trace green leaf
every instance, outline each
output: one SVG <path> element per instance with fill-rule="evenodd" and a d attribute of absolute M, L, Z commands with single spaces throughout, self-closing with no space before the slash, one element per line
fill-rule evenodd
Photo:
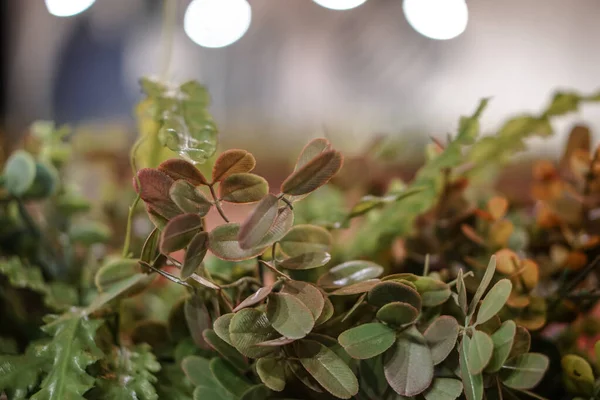
<path fill-rule="evenodd" d="M 175 363 L 169 363 L 165 362 L 161 364 L 161 370 L 157 374 L 158 381 L 156 387 L 160 399 L 179 400 L 192 400 L 193 385 L 187 377 L 182 372 L 181 366 L 179 362 Z"/>
<path fill-rule="evenodd" d="M 277 262 L 277 266 L 287 269 L 296 270 L 305 270 L 317 268 L 322 266 L 328 263 L 331 259 L 331 254 L 324 252 L 309 252 Z"/>
<path fill-rule="evenodd" d="M 239 352 L 248 357 L 253 358 L 260 358 L 269 354 L 273 350 L 270 348 L 257 346 L 257 344 L 280 337 L 278 333 L 271 325 L 265 313 L 255 309 L 246 308 L 237 312 L 232 319 L 229 327 L 229 331 L 232 344 Z"/>
<path fill-rule="evenodd" d="M 569 354 L 562 358 L 561 363 L 565 385 L 570 393 L 579 394 L 585 396 L 592 396 L 594 392 L 594 388 L 595 380 L 592 368 L 588 362 L 583 358 L 577 355 Z"/>
<path fill-rule="evenodd" d="M 324 306 L 321 313 L 317 318 L 315 322 L 315 326 L 318 326 L 326 322 L 333 316 L 334 312 L 334 307 L 332 303 L 329 299 L 328 297 L 324 297 Z M 311 310 L 312 311 L 314 316 L 314 312 L 311 308 Z"/>
<path fill-rule="evenodd" d="M 211 319 L 207 308 L 203 300 L 200 296 L 195 294 L 185 299 L 184 306 L 183 308 L 185 321 L 190 334 L 194 342 L 199 348 L 208 349 L 208 345 L 203 334 L 204 330 L 211 327 Z"/>
<path fill-rule="evenodd" d="M 201 231 L 194 236 L 188 246 L 185 255 L 183 264 L 180 275 L 181 279 L 187 279 L 194 273 L 195 273 L 200 266 L 208 250 L 208 232 Z"/>
<path fill-rule="evenodd" d="M 537 353 L 527 353 L 509 361 L 501 368 L 501 379 L 505 386 L 515 389 L 526 390 L 535 387 L 542 379 L 549 365 L 549 360 L 547 356 Z"/>
<path fill-rule="evenodd" d="M 369 399 L 377 399 L 382 398 L 389 386 L 384 374 L 383 355 L 360 361 L 359 368 L 359 373 L 358 375 L 361 392 L 363 392 L 367 395 Z"/>
<path fill-rule="evenodd" d="M 411 326 L 399 334 L 394 347 L 386 354 L 384 366 L 385 377 L 390 385 L 398 395 L 409 397 L 414 396 L 425 391 L 430 385 L 433 378 L 434 366 L 431 353 L 425 341 L 425 339 L 415 326 Z"/>
<path fill-rule="evenodd" d="M 368 292 L 381 283 L 381 280 L 377 279 L 372 279 L 360 282 L 347 286 L 341 288 L 336 290 L 330 294 L 331 296 L 350 295 L 362 294 L 363 293 Z"/>
<path fill-rule="evenodd" d="M 53 315 L 47 319 L 48 324 L 42 327 L 43 331 L 53 337 L 50 341 L 40 346 L 39 354 L 48 359 L 51 366 L 50 371 L 41 384 L 40 390 L 31 397 L 32 400 L 45 400 L 84 399 L 83 394 L 93 386 L 94 378 L 87 373 L 85 369 L 99 359 L 103 355 L 94 340 L 96 330 L 102 325 L 103 321 L 89 319 L 81 310 L 76 310 L 58 317 Z"/>
<path fill-rule="evenodd" d="M 461 343 L 459 346 L 459 358 L 460 372 L 463 384 L 464 393 L 467 400 L 481 400 L 483 396 L 483 379 L 482 374 L 473 375 L 469 370 L 468 365 L 467 356 L 470 345 L 470 338 L 465 334 Z"/>
<path fill-rule="evenodd" d="M 17 400 L 28 399 L 30 394 L 37 386 L 40 380 L 40 376 L 46 367 L 49 360 L 39 353 L 39 343 L 33 343 L 28 346 L 26 353 L 21 355 L 0 355 L 0 392 L 6 392 L 10 399 Z"/>
<path fill-rule="evenodd" d="M 270 393 L 271 394 L 268 388 L 261 384 L 259 384 L 251 387 L 242 394 L 240 400 L 263 400 L 269 397 Z"/>
<path fill-rule="evenodd" d="M 320 287 L 341 287 L 379 277 L 384 271 L 383 267 L 375 263 L 361 260 L 353 260 L 337 265 L 319 278 L 318 283 Z"/>
<path fill-rule="evenodd" d="M 356 377 L 352 371 L 341 358 L 332 351 L 320 343 L 312 340 L 303 340 L 296 343 L 296 353 L 299 358 L 302 365 L 309 374 L 324 388 L 333 395 L 339 398 L 348 399 L 354 396 L 358 393 L 358 382 Z"/>
<path fill-rule="evenodd" d="M 283 391 L 286 385 L 285 368 L 285 364 L 283 360 L 272 358 L 265 358 L 267 357 L 258 359 L 256 366 L 256 370 L 259 377 L 264 384 L 270 389 L 276 391 Z"/>
<path fill-rule="evenodd" d="M 142 289 L 148 286 L 157 275 L 149 275 L 138 273 L 125 279 L 116 282 L 95 297 L 86 309 L 86 313 L 90 314 L 98 310 L 112 301 L 118 298 L 126 297 L 132 294 L 137 293 Z"/>
<path fill-rule="evenodd" d="M 463 390 L 463 386 L 461 381 L 456 379 L 446 378 L 435 378 L 431 386 L 423 394 L 426 400 L 455 400 L 462 394 Z"/>
<path fill-rule="evenodd" d="M 229 176 L 219 184 L 219 196 L 221 200 L 234 203 L 251 203 L 259 201 L 268 194 L 269 187 L 267 181 L 263 178 L 257 175 L 249 173 L 237 173 Z"/>
<path fill-rule="evenodd" d="M 214 164 L 212 173 L 213 183 L 215 182 L 222 181 L 233 174 L 242 173 L 247 173 L 253 170 L 256 164 L 256 160 L 252 154 L 244 150 L 236 149 L 232 149 L 224 152 L 218 157 Z"/>
<path fill-rule="evenodd" d="M 298 339 L 305 337 L 311 331 L 314 326 L 314 319 L 310 310 L 298 299 L 291 294 L 283 293 L 274 293 L 269 296 L 267 307 L 267 317 L 271 323 L 274 329 L 287 338 Z"/>
<path fill-rule="evenodd" d="M 110 289 L 110 287 L 139 273 L 140 271 L 140 267 L 138 261 L 133 259 L 127 259 L 117 258 L 107 262 L 99 268 L 94 277 L 94 283 L 99 292 L 104 292 Z"/>
<path fill-rule="evenodd" d="M 151 210 L 162 217 L 170 219 L 182 213 L 179 207 L 171 200 L 169 192 L 174 180 L 162 171 L 148 168 L 143 168 L 138 171 L 137 176 L 133 180 L 134 187 L 142 199 Z"/>
<path fill-rule="evenodd" d="M 10 156 L 5 165 L 4 172 L 4 186 L 9 193 L 15 196 L 22 196 L 32 186 L 36 176 L 36 164 L 32 155 L 22 150 L 17 150 Z"/>
<path fill-rule="evenodd" d="M 376 307 L 381 307 L 389 303 L 396 302 L 404 302 L 411 305 L 420 312 L 421 308 L 421 299 L 417 291 L 409 286 L 402 283 L 389 281 L 378 284 L 369 291 L 367 299 L 370 304 Z"/>
<path fill-rule="evenodd" d="M 176 216 L 169 221 L 161 233 L 160 246 L 160 250 L 164 255 L 184 248 L 188 245 L 195 235 L 201 231 L 203 226 L 202 219 L 199 215 L 189 213 Z"/>
<path fill-rule="evenodd" d="M 476 325 L 484 323 L 498 313 L 502 309 L 508 298 L 512 289 L 512 284 L 510 280 L 506 279 L 502 279 L 493 286 L 484 298 L 477 314 Z"/>
<path fill-rule="evenodd" d="M 380 323 L 367 323 L 347 330 L 338 336 L 338 340 L 349 355 L 356 359 L 366 359 L 374 357 L 384 352 L 392 346 L 396 339 L 396 331 L 385 325 Z"/>
<path fill-rule="evenodd" d="M 467 300 L 466 289 L 463 277 L 463 273 L 462 269 L 459 269 L 457 279 L 457 286 L 458 304 L 460 308 L 465 315 L 467 314 Z"/>
<path fill-rule="evenodd" d="M 200 216 L 204 216 L 208 213 L 212 206 L 212 203 L 205 197 L 203 193 L 192 184 L 185 180 L 178 180 L 172 184 L 169 191 L 169 195 L 172 201 L 185 213 L 197 214 Z"/>
<path fill-rule="evenodd" d="M 343 159 L 342 155 L 335 150 L 331 150 L 320 153 L 310 161 L 295 171 L 282 183 L 281 190 L 285 194 L 297 196 L 309 193 L 315 190 L 326 183 L 338 172 L 342 165 Z"/>
<path fill-rule="evenodd" d="M 216 388 L 212 387 L 197 386 L 193 393 L 193 400 L 204 400 L 208 399 L 215 400 L 232 400 L 236 398 L 229 395 L 227 393 L 223 393 L 223 389 L 220 387 Z"/>
<path fill-rule="evenodd" d="M 154 400 L 159 399 L 154 386 L 157 380 L 154 374 L 160 370 L 160 366 L 151 350 L 150 346 L 146 344 L 141 344 L 131 349 L 123 348 L 114 348 L 107 361 L 111 372 L 106 374 L 96 380 L 96 386 L 92 391 L 92 398 L 107 400 L 126 400 L 130 399 L 149 400 Z"/>
<path fill-rule="evenodd" d="M 472 375 L 480 374 L 490 361 L 494 347 L 492 339 L 485 333 L 479 330 L 475 330 L 469 344 L 467 358 L 468 368 Z"/>
<path fill-rule="evenodd" d="M 214 387 L 217 386 L 217 382 L 210 370 L 209 366 L 210 362 L 205 358 L 197 356 L 189 356 L 184 359 L 181 364 L 181 368 L 189 380 L 196 386 Z"/>
<path fill-rule="evenodd" d="M 408 303 L 398 302 L 393 302 L 385 305 L 378 310 L 376 316 L 379 320 L 394 326 L 400 326 L 414 322 L 417 318 L 419 314 L 418 310 Z"/>
<path fill-rule="evenodd" d="M 555 93 L 550 105 L 546 111 L 546 115 L 551 116 L 561 115 L 566 114 L 570 112 L 577 111 L 581 97 L 577 93 L 561 92 Z"/>
<path fill-rule="evenodd" d="M 238 235 L 239 246 L 243 249 L 249 249 L 258 246 L 269 231 L 275 220 L 278 214 L 278 198 L 271 194 L 269 194 L 260 201 L 255 209 L 241 225 Z"/>
<path fill-rule="evenodd" d="M 213 328 L 218 337 L 227 343 L 232 345 L 230 336 L 229 331 L 229 327 L 232 319 L 235 314 L 233 313 L 228 313 L 220 316 L 214 321 Z"/>
<path fill-rule="evenodd" d="M 240 374 L 240 372 L 234 368 L 231 364 L 224 360 L 219 358 L 215 358 L 210 361 L 209 366 L 211 372 L 220 385 L 226 390 L 235 396 L 238 397 L 242 396 L 247 389 L 251 386 L 248 380 Z"/>
<path fill-rule="evenodd" d="M 446 359 L 455 346 L 459 332 L 459 325 L 455 318 L 445 315 L 439 317 L 434 320 L 424 333 L 425 340 L 430 348 L 434 365 L 437 365 Z"/>
<path fill-rule="evenodd" d="M 107 243 L 111 238 L 111 229 L 106 225 L 97 221 L 88 221 L 75 223 L 69 228 L 68 236 L 71 242 L 89 246 L 99 243 Z"/>
<path fill-rule="evenodd" d="M 278 208 L 278 213 L 276 218 L 266 235 L 262 239 L 258 247 L 267 247 L 278 241 L 283 238 L 292 227 L 294 222 L 294 213 L 288 206 Z"/>
<path fill-rule="evenodd" d="M 305 253 L 314 252 L 329 252 L 332 242 L 331 234 L 325 229 L 314 225 L 296 225 L 280 240 L 279 244 L 282 251 L 288 256 L 293 257 L 301 255 Z"/>
<path fill-rule="evenodd" d="M 146 239 L 142 248 L 140 257 L 140 261 L 150 264 L 154 262 L 156 258 L 159 254 L 159 250 L 160 230 L 155 227 Z M 149 268 L 145 267 L 146 270 L 142 269 L 143 272 L 149 272 Z"/>
<path fill-rule="evenodd" d="M 209 249 L 214 255 L 223 260 L 232 261 L 240 261 L 253 258 L 264 252 L 266 247 L 260 247 L 245 250 L 241 248 L 237 239 L 240 229 L 240 225 L 236 223 L 228 223 L 217 227 L 209 233 Z"/>
<path fill-rule="evenodd" d="M 236 306 L 233 310 L 234 313 L 244 308 L 252 306 L 261 302 L 271 293 L 273 287 L 271 284 L 270 286 L 260 287 L 256 292 L 249 296 Z"/>
<path fill-rule="evenodd" d="M 492 357 L 485 370 L 487 372 L 497 372 L 507 360 L 514 342 L 516 331 L 516 325 L 513 320 L 508 320 L 503 323 L 499 329 L 491 335 L 494 346 Z"/>
<path fill-rule="evenodd" d="M 295 297 L 303 303 L 311 312 L 315 320 L 318 319 L 324 310 L 325 300 L 324 296 L 318 288 L 309 283 L 301 281 L 286 281 L 280 293 L 286 293 Z"/>
<path fill-rule="evenodd" d="M 421 297 L 423 306 L 428 307 L 434 307 L 443 304 L 451 295 L 451 291 L 448 284 L 439 280 L 429 277 L 416 277 L 413 283 L 415 286 Z"/>
<path fill-rule="evenodd" d="M 516 358 L 530 351 L 531 344 L 531 336 L 529 332 L 524 327 L 517 325 L 515 335 L 514 342 L 509 354 L 508 359 Z"/>
<path fill-rule="evenodd" d="M 183 180 L 194 186 L 207 185 L 208 182 L 202 173 L 190 162 L 180 159 L 170 159 L 163 162 L 158 166 L 158 170 L 166 174 L 174 180 L 174 181 Z"/>
<path fill-rule="evenodd" d="M 487 289 L 492 279 L 493 279 L 496 268 L 496 259 L 495 255 L 492 255 L 483 277 L 469 306 L 468 315 L 469 317 L 472 316 L 480 300 Z"/>

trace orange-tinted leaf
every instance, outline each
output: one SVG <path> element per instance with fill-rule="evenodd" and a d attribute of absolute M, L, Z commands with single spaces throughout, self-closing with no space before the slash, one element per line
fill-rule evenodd
<path fill-rule="evenodd" d="M 278 214 L 278 200 L 276 196 L 269 194 L 262 199 L 254 210 L 242 224 L 238 236 L 239 244 L 242 249 L 249 249 L 257 246 L 268 233 Z"/>
<path fill-rule="evenodd" d="M 487 204 L 487 209 L 494 219 L 498 220 L 505 216 L 506 212 L 508 208 L 508 201 L 503 197 L 496 196 L 490 199 Z"/>
<path fill-rule="evenodd" d="M 201 172 L 192 164 L 190 162 L 180 159 L 170 159 L 165 161 L 158 166 L 158 169 L 163 172 L 176 181 L 182 179 L 190 183 L 195 186 L 208 184 L 208 182 Z"/>
<path fill-rule="evenodd" d="M 224 152 L 217 158 L 213 167 L 212 177 L 214 182 L 222 181 L 232 174 L 249 172 L 253 170 L 256 164 L 256 160 L 252 154 L 244 150 L 236 149 L 232 149 Z"/>
<path fill-rule="evenodd" d="M 202 230 L 202 218 L 196 214 L 182 214 L 170 220 L 162 231 L 160 243 L 160 251 L 164 254 L 168 254 L 174 251 L 182 249 L 186 247 L 197 233 Z"/>
<path fill-rule="evenodd" d="M 226 179 L 222 181 L 219 187 L 219 195 L 222 201 L 237 203 L 250 203 L 260 201 L 268 192 L 268 184 L 265 179 L 257 175 L 249 173 L 236 173 L 228 176 Z"/>
<path fill-rule="evenodd" d="M 580 251 L 571 251 L 568 256 L 565 263 L 565 267 L 571 270 L 576 271 L 584 267 L 587 263 L 587 258 L 586 254 Z"/>
<path fill-rule="evenodd" d="M 495 253 L 496 257 L 496 269 L 497 271 L 506 275 L 512 275 L 516 269 L 516 265 L 519 265 L 520 261 L 518 255 L 514 251 L 507 249 L 501 249 Z"/>
<path fill-rule="evenodd" d="M 167 175 L 159 170 L 147 168 L 143 168 L 137 172 L 137 180 L 134 176 L 133 182 L 135 190 L 139 193 L 140 197 L 153 212 L 167 219 L 174 217 L 182 213 L 177 206 L 171 199 L 169 195 L 170 188 L 174 181 Z M 138 179 L 141 186 L 142 187 L 138 187 Z"/>
<path fill-rule="evenodd" d="M 538 264 L 531 260 L 527 259 L 521 263 L 521 267 L 522 271 L 521 274 L 521 278 L 523 282 L 528 290 L 532 290 L 537 284 L 539 280 L 539 269 Z"/>
<path fill-rule="evenodd" d="M 281 187 L 281 192 L 291 195 L 301 195 L 309 193 L 315 190 L 326 183 L 338 172 L 342 165 L 342 157 L 340 153 L 331 149 L 330 151 L 323 152 L 302 167 L 297 170 L 288 177 L 283 183 Z"/>
<path fill-rule="evenodd" d="M 491 225 L 489 233 L 490 239 L 493 245 L 498 246 L 506 246 L 511 235 L 513 234 L 514 227 L 511 221 L 505 220 L 498 220 Z"/>
<path fill-rule="evenodd" d="M 469 225 L 465 224 L 461 224 L 461 230 L 464 235 L 473 242 L 482 246 L 485 246 L 485 240 Z"/>

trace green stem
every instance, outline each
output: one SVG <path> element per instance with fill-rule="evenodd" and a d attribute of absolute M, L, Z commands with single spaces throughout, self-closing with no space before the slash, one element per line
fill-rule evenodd
<path fill-rule="evenodd" d="M 133 215 L 136 207 L 140 199 L 140 194 L 138 193 L 134 201 L 129 209 L 126 228 L 125 239 L 122 254 L 122 258 L 127 258 L 130 256 L 129 251 L 131 240 L 131 235 Z"/>

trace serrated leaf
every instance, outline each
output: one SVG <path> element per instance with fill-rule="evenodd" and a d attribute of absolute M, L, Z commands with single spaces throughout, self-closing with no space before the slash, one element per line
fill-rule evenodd
<path fill-rule="evenodd" d="M 194 236 L 187 247 L 180 275 L 181 279 L 187 279 L 194 273 L 195 273 L 200 266 L 208 250 L 208 232 L 201 231 Z"/>
<path fill-rule="evenodd" d="M 286 385 L 285 370 L 285 365 L 283 360 L 272 358 L 265 358 L 267 357 L 258 359 L 256 366 L 256 370 L 259 377 L 264 384 L 270 389 L 276 391 L 283 391 Z"/>
<path fill-rule="evenodd" d="M 19 355 L 0 355 L 0 392 L 6 392 L 10 399 L 17 400 L 29 399 L 29 393 L 37 387 L 41 376 L 49 360 L 39 353 L 39 343 L 33 343 L 29 345 L 25 354 Z"/>
<path fill-rule="evenodd" d="M 332 242 L 331 234 L 325 229 L 314 225 L 304 225 L 295 225 L 279 242 L 281 250 L 288 256 L 293 257 L 306 253 L 313 252 L 329 252 Z"/>
<path fill-rule="evenodd" d="M 33 184 L 36 176 L 36 164 L 32 155 L 23 150 L 18 150 L 13 152 L 6 162 L 3 174 L 4 176 L 4 186 L 9 193 L 15 196 L 20 196 L 26 193 Z"/>
<path fill-rule="evenodd" d="M 388 382 L 395 392 L 402 396 L 415 396 L 425 391 L 430 385 L 433 378 L 434 366 L 431 353 L 425 341 L 425 339 L 415 326 L 411 326 L 399 334 L 394 347 L 386 354 L 384 366 L 385 376 Z"/>
<path fill-rule="evenodd" d="M 393 326 L 400 326 L 414 322 L 417 318 L 420 312 L 410 304 L 401 302 L 393 302 L 385 305 L 378 310 L 376 315 L 377 319 Z"/>
<path fill-rule="evenodd" d="M 202 218 L 196 214 L 187 213 L 187 214 L 178 215 L 170 220 L 161 232 L 160 247 L 161 253 L 166 254 L 185 248 L 195 236 L 195 235 L 201 231 L 203 227 Z"/>
<path fill-rule="evenodd" d="M 203 185 L 207 185 L 208 182 L 202 173 L 190 162 L 180 159 L 170 159 L 163 162 L 158 166 L 158 170 L 166 174 L 175 181 L 184 180 L 195 186 Z"/>
<path fill-rule="evenodd" d="M 134 189 L 139 193 L 140 197 L 152 211 L 167 219 L 172 218 L 182 213 L 178 206 L 170 199 L 169 191 L 174 180 L 166 174 L 158 170 L 147 168 L 143 168 L 138 171 L 137 176 L 133 180 Z"/>
<path fill-rule="evenodd" d="M 526 353 L 514 359 L 509 360 L 501 369 L 501 379 L 504 385 L 514 389 L 526 390 L 535 387 L 542 379 L 549 365 L 549 360 L 547 356 L 537 353 Z"/>
<path fill-rule="evenodd" d="M 260 343 L 280 337 L 278 333 L 271 325 L 265 313 L 255 309 L 246 308 L 237 312 L 231 321 L 229 331 L 232 344 L 239 352 L 248 357 L 253 358 L 260 358 L 269 354 L 273 350 L 267 347 L 263 347 L 255 346 Z"/>
<path fill-rule="evenodd" d="M 277 262 L 277 266 L 285 269 L 298 270 L 305 270 L 317 268 L 322 266 L 328 263 L 331 259 L 331 254 L 324 252 L 310 252 L 308 253 L 304 253 L 297 256 L 285 259 Z"/>
<path fill-rule="evenodd" d="M 271 284 L 270 286 L 260 287 L 256 292 L 249 296 L 245 299 L 233 309 L 233 312 L 236 312 L 244 308 L 252 306 L 261 302 L 271 293 L 273 287 Z"/>
<path fill-rule="evenodd" d="M 256 164 L 256 160 L 252 154 L 244 150 L 236 149 L 231 149 L 222 153 L 215 162 L 212 173 L 213 183 L 216 182 L 221 181 L 233 174 L 242 173 L 247 173 L 253 170 Z"/>
<path fill-rule="evenodd" d="M 465 396 L 467 400 L 481 400 L 483 396 L 483 379 L 482 374 L 473 375 L 469 370 L 468 365 L 467 356 L 470 345 L 470 339 L 468 335 L 464 335 L 461 343 L 459 346 L 459 361 L 461 378 L 463 383 L 463 388 Z"/>
<path fill-rule="evenodd" d="M 203 193 L 192 184 L 185 180 L 178 180 L 172 184 L 169 191 L 169 195 L 172 201 L 185 213 L 190 213 L 197 214 L 204 217 L 212 207 L 212 203 L 205 197 Z"/>
<path fill-rule="evenodd" d="M 355 375 L 342 359 L 331 350 L 320 343 L 312 340 L 304 340 L 296 343 L 296 353 L 303 367 L 320 385 L 333 395 L 339 398 L 346 399 L 350 398 L 358 393 L 358 382 Z"/>
<path fill-rule="evenodd" d="M 259 245 L 271 228 L 278 214 L 278 198 L 271 194 L 269 194 L 261 200 L 253 211 L 241 225 L 238 235 L 239 246 L 243 249 L 250 249 Z"/>
<path fill-rule="evenodd" d="M 301 281 L 286 281 L 280 293 L 286 293 L 295 297 L 303 303 L 311 312 L 315 320 L 319 318 L 324 309 L 325 301 L 324 296 L 318 288 L 309 283 Z"/>
<path fill-rule="evenodd" d="M 245 391 L 249 389 L 251 385 L 247 379 L 241 375 L 239 371 L 234 368 L 230 363 L 220 358 L 215 358 L 210 361 L 209 366 L 210 370 L 217 381 L 223 388 L 238 398 L 243 395 Z"/>
<path fill-rule="evenodd" d="M 209 233 L 209 249 L 214 255 L 223 260 L 232 261 L 240 261 L 253 258 L 264 252 L 266 246 L 262 247 L 263 246 L 245 250 L 241 248 L 237 239 L 240 229 L 240 225 L 236 223 L 228 223 L 217 227 Z"/>
<path fill-rule="evenodd" d="M 417 291 L 409 286 L 402 283 L 387 281 L 379 284 L 372 288 L 369 292 L 367 299 L 370 304 L 376 307 L 381 307 L 392 302 L 404 302 L 411 305 L 420 312 L 421 308 L 421 299 Z"/>
<path fill-rule="evenodd" d="M 480 307 L 477 313 L 476 325 L 486 322 L 500 311 L 506 302 L 512 290 L 512 284 L 510 280 L 506 279 L 502 279 L 493 286 L 484 298 Z"/>
<path fill-rule="evenodd" d="M 51 340 L 40 347 L 39 354 L 48 359 L 52 367 L 41 383 L 40 390 L 31 397 L 32 400 L 49 400 L 84 399 L 83 394 L 93 386 L 94 378 L 87 373 L 85 369 L 101 357 L 102 353 L 94 341 L 96 331 L 104 321 L 98 320 L 90 320 L 80 309 L 58 317 L 54 316 L 47 319 L 48 323 L 41 329 L 46 333 L 52 336 Z"/>
<path fill-rule="evenodd" d="M 439 378 L 435 378 L 432 384 L 423 394 L 426 400 L 455 400 L 462 394 L 463 390 L 463 386 L 461 381 L 456 379 L 446 378 L 441 378 L 437 377 Z"/>
<path fill-rule="evenodd" d="M 493 333 L 491 337 L 494 345 L 494 348 L 491 360 L 485 369 L 486 372 L 497 372 L 507 360 L 514 342 L 516 331 L 516 324 L 511 320 L 506 320 L 497 331 Z"/>
<path fill-rule="evenodd" d="M 494 347 L 492 339 L 485 333 L 476 329 L 469 343 L 467 358 L 468 368 L 472 375 L 480 374 L 490 361 Z"/>
<path fill-rule="evenodd" d="M 493 279 L 496 268 L 496 256 L 492 255 L 489 262 L 483 277 L 479 285 L 469 306 L 468 315 L 472 316 L 480 300 L 487 289 L 492 279 Z"/>
<path fill-rule="evenodd" d="M 107 361 L 111 372 L 96 380 L 96 386 L 90 394 L 91 398 L 105 400 L 126 400 L 130 399 L 149 400 L 156 400 L 158 397 L 154 385 L 158 380 L 154 374 L 160 370 L 160 366 L 151 350 L 150 346 L 146 344 L 141 344 L 131 349 L 123 348 L 114 348 Z"/>
<path fill-rule="evenodd" d="M 425 339 L 431 351 L 432 359 L 435 366 L 445 360 L 454 348 L 459 334 L 459 325 L 455 318 L 445 315 L 434 320 L 424 333 Z"/>
<path fill-rule="evenodd" d="M 340 287 L 379 277 L 384 271 L 383 267 L 375 263 L 361 260 L 353 260 L 335 266 L 319 278 L 318 284 L 323 287 Z"/>
<path fill-rule="evenodd" d="M 342 165 L 343 158 L 339 152 L 332 150 L 320 153 L 310 161 L 295 171 L 282 183 L 281 192 L 291 195 L 297 196 L 309 193 L 315 190 L 326 183 L 338 172 Z"/>
<path fill-rule="evenodd" d="M 221 200 L 234 203 L 251 203 L 259 201 L 268 194 L 269 187 L 267 181 L 263 178 L 257 175 L 249 173 L 237 173 L 229 176 L 219 184 L 219 196 Z"/>
<path fill-rule="evenodd" d="M 375 322 L 376 323 L 369 323 L 357 326 L 346 331 L 339 335 L 338 341 L 350 356 L 356 359 L 366 359 L 371 358 L 383 353 L 393 345 L 396 339 L 396 331 L 383 324 Z"/>
<path fill-rule="evenodd" d="M 347 286 L 341 288 L 334 291 L 329 295 L 333 296 L 346 295 L 351 295 L 360 294 L 368 292 L 376 286 L 382 282 L 378 279 L 371 279 L 364 281 L 360 282 Z"/>
<path fill-rule="evenodd" d="M 298 299 L 291 294 L 283 293 L 275 293 L 270 295 L 267 305 L 267 317 L 271 323 L 274 329 L 284 336 L 293 339 L 300 339 L 306 336 L 311 331 L 314 326 L 314 318 L 310 310 Z"/>

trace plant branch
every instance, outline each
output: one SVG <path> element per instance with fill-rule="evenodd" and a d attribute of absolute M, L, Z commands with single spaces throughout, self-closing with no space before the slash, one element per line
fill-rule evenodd
<path fill-rule="evenodd" d="M 225 214 L 222 208 L 219 200 L 214 189 L 213 184 L 210 184 L 209 187 L 211 195 L 214 201 L 215 206 L 217 210 L 226 223 L 229 223 L 230 221 Z"/>

